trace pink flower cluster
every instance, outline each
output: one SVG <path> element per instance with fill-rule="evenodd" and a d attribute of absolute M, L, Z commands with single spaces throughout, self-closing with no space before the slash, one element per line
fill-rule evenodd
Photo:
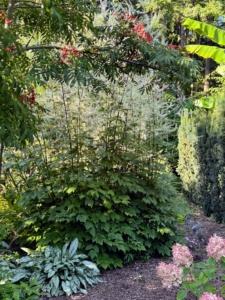
<path fill-rule="evenodd" d="M 181 245 L 177 243 L 178 244 L 173 245 L 172 248 L 173 260 L 175 264 L 175 265 L 179 266 L 183 266 L 188 267 L 193 263 L 193 257 L 188 247 L 186 246 Z"/>
<path fill-rule="evenodd" d="M 161 262 L 157 268 L 157 273 L 160 278 L 161 278 L 163 286 L 169 288 L 173 285 L 177 286 L 178 285 L 184 281 L 193 281 L 194 279 L 193 275 L 192 274 L 188 274 L 187 278 L 183 278 L 183 267 L 189 267 L 193 262 L 193 258 L 188 247 L 186 246 L 181 245 L 177 243 L 172 247 L 172 251 L 174 264 L 166 264 L 162 262 Z"/>
<path fill-rule="evenodd" d="M 201 297 L 201 298 L 198 299 L 201 300 L 223 300 L 223 298 L 218 296 L 215 294 L 210 293 L 206 292 L 204 292 Z"/>
<path fill-rule="evenodd" d="M 171 285 L 178 286 L 182 283 L 183 269 L 179 267 L 172 264 L 167 264 L 163 262 L 162 262 L 158 265 L 157 270 L 157 272 L 158 276 L 162 279 L 162 283 L 164 287 L 169 288 L 173 287 Z"/>
<path fill-rule="evenodd" d="M 217 236 L 215 233 L 214 236 L 210 238 L 207 246 L 206 249 L 208 256 L 213 258 L 217 261 L 221 259 L 220 258 L 224 256 L 225 258 L 225 239 L 222 238 Z"/>

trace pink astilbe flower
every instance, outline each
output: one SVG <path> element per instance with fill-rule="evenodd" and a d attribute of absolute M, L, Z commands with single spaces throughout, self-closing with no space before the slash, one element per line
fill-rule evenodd
<path fill-rule="evenodd" d="M 220 258 L 224 256 L 225 258 L 225 239 L 222 238 L 217 236 L 215 233 L 214 236 L 210 238 L 207 246 L 206 249 L 208 256 L 213 258 L 217 261 L 221 259 Z"/>
<path fill-rule="evenodd" d="M 161 262 L 156 269 L 157 269 L 157 273 L 160 278 L 161 278 L 163 286 L 167 288 L 171 288 L 173 286 L 171 285 L 178 286 L 182 283 L 183 269 L 175 265 L 171 264 L 167 264 L 163 262 Z"/>
<path fill-rule="evenodd" d="M 215 294 L 210 293 L 206 292 L 204 292 L 202 296 L 200 296 L 202 297 L 198 299 L 201 300 L 223 300 L 223 298 L 219 296 L 218 296 Z"/>
<path fill-rule="evenodd" d="M 175 264 L 175 265 L 179 266 L 181 265 L 187 267 L 189 267 L 193 262 L 193 258 L 191 253 L 188 247 L 186 246 L 181 245 L 177 243 L 178 244 L 173 245 L 172 248 L 173 260 Z"/>

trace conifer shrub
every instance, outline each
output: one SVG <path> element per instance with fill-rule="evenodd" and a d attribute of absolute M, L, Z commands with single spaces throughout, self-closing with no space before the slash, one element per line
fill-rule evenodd
<path fill-rule="evenodd" d="M 193 111 L 184 110 L 181 119 L 181 123 L 178 135 L 179 143 L 178 147 L 179 151 L 179 158 L 178 169 L 177 169 L 183 183 L 183 189 L 188 200 L 203 207 L 204 213 L 208 216 L 214 215 L 216 221 L 221 222 L 225 222 L 225 188 L 224 190 L 225 171 L 224 167 L 225 163 L 225 146 L 225 120 L 224 122 L 225 107 L 224 96 L 218 95 L 215 108 L 208 110 L 210 109 L 197 108 Z"/>

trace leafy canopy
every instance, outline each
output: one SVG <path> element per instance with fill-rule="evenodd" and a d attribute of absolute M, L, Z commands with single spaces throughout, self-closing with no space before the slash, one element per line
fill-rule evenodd
<path fill-rule="evenodd" d="M 113 2 L 107 6 L 101 5 L 96 1 L 80 1 L 70 0 L 63 3 L 59 1 L 44 1 L 42 5 L 38 3 L 34 5 L 26 1 L 20 1 L 10 0 L 6 3 L 2 0 L 0 7 L 8 7 L 1 11 L 0 24 L 0 58 L 2 62 L 0 68 L 0 81 L 1 85 L 0 98 L 1 111 L 0 116 L 0 140 L 6 144 L 15 146 L 24 145 L 27 139 L 32 141 L 36 126 L 36 117 L 40 111 L 40 107 L 32 101 L 21 101 L 21 96 L 25 93 L 25 99 L 27 99 L 31 90 L 40 86 L 46 86 L 49 80 L 55 80 L 61 84 L 65 83 L 71 86 L 77 84 L 86 86 L 95 93 L 105 88 L 105 80 L 116 81 L 123 85 L 123 75 L 143 74 L 150 69 L 155 73 L 154 82 L 159 84 L 166 83 L 170 90 L 174 90 L 174 84 L 188 90 L 193 79 L 198 72 L 198 64 L 178 51 L 175 51 L 160 43 L 152 32 L 147 32 L 146 26 L 149 21 L 145 18 L 137 15 L 133 7 L 113 6 Z M 151 82 L 145 86 L 150 90 Z"/>

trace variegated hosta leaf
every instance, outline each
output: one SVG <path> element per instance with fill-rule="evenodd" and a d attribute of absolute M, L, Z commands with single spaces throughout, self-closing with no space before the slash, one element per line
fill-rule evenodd
<path fill-rule="evenodd" d="M 48 258 L 49 258 L 52 253 L 52 251 L 51 247 L 47 246 L 45 249 L 45 257 Z"/>
<path fill-rule="evenodd" d="M 68 281 L 63 281 L 62 283 L 62 287 L 65 293 L 69 296 L 73 293 L 72 292 L 70 285 L 70 282 Z"/>
<path fill-rule="evenodd" d="M 37 285 L 41 285 L 43 290 L 50 296 L 54 296 L 69 295 L 80 292 L 86 294 L 87 285 L 92 285 L 100 281 L 98 277 L 99 271 L 95 263 L 85 260 L 87 256 L 83 254 L 76 254 L 79 240 L 75 239 L 68 249 L 69 243 L 65 244 L 62 250 L 48 246 L 42 251 L 32 253 L 32 256 L 26 256 L 18 260 L 21 267 L 17 268 L 13 264 L 12 271 L 13 269 L 12 281 L 16 282 L 21 279 L 32 280 L 37 280 Z M 8 271 L 12 268 L 4 261 L 0 261 L 1 270 L 6 267 Z"/>
<path fill-rule="evenodd" d="M 83 263 L 81 264 L 83 264 L 87 267 L 91 269 L 93 269 L 99 272 L 98 268 L 97 268 L 96 264 L 93 263 L 89 261 L 85 260 L 81 262 Z"/>
<path fill-rule="evenodd" d="M 49 271 L 51 268 L 52 270 L 53 264 L 51 263 L 47 264 L 46 263 L 44 270 L 45 273 Z"/>
<path fill-rule="evenodd" d="M 74 256 L 77 250 L 78 246 L 78 240 L 76 237 L 73 242 L 72 242 L 70 246 L 69 251 L 71 257 Z"/>
<path fill-rule="evenodd" d="M 86 280 L 85 280 L 86 276 L 84 275 L 83 277 L 78 275 L 78 277 L 80 281 L 85 289 L 87 288 Z M 85 278 L 83 278 L 84 276 Z"/>
<path fill-rule="evenodd" d="M 26 275 L 26 272 L 22 272 L 17 274 L 10 280 L 12 283 L 13 283 L 17 282 L 21 279 L 25 277 L 26 277 L 27 273 Z"/>
<path fill-rule="evenodd" d="M 53 284 L 57 290 L 58 286 L 59 288 L 59 281 L 60 281 L 58 276 L 56 275 L 54 275 L 50 281 L 52 284 L 53 282 Z"/>
<path fill-rule="evenodd" d="M 62 258 L 66 258 L 65 257 L 67 251 L 68 245 L 69 247 L 69 242 L 65 243 L 65 245 L 63 246 L 62 253 Z"/>

